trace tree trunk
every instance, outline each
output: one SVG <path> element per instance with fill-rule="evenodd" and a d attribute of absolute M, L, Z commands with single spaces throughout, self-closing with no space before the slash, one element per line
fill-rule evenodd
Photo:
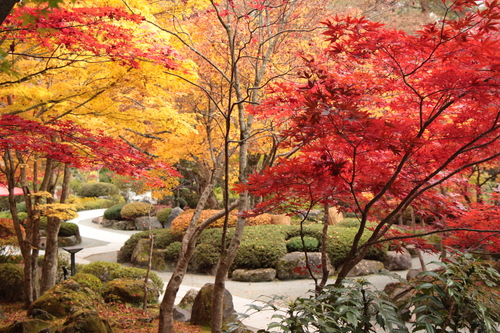
<path fill-rule="evenodd" d="M 14 7 L 16 3 L 21 2 L 18 0 L 1 0 L 0 3 L 0 24 L 4 24 L 3 23 Z M 1 40 L 0 42 L 0 46 L 2 44 L 3 40 Z"/>

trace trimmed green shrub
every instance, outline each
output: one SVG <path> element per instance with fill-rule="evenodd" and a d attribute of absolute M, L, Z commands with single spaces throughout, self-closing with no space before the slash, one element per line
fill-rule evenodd
<path fill-rule="evenodd" d="M 112 206 L 105 211 L 103 215 L 105 216 L 103 217 L 109 220 L 119 220 L 122 218 L 121 213 L 122 208 L 127 204 L 125 203 L 121 203 Z"/>
<path fill-rule="evenodd" d="M 77 224 L 69 222 L 62 222 L 60 228 L 58 235 L 58 236 L 62 237 L 66 237 L 79 235 L 79 227 Z"/>
<path fill-rule="evenodd" d="M 76 207 L 77 211 L 90 210 L 108 208 L 115 204 L 114 200 L 95 198 L 76 198 L 72 197 L 74 198 L 70 198 L 69 203 L 76 205 Z"/>
<path fill-rule="evenodd" d="M 94 197 L 109 196 L 118 194 L 118 189 L 116 185 L 108 183 L 100 182 L 92 182 L 83 184 L 78 192 L 79 197 Z"/>
<path fill-rule="evenodd" d="M 97 261 L 83 266 L 80 272 L 83 273 L 91 274 L 99 278 L 103 283 L 110 281 L 112 272 L 123 267 L 120 264 L 116 263 L 101 261 Z"/>
<path fill-rule="evenodd" d="M 0 265 L 0 274 L 1 278 L 0 289 L 0 300 L 8 302 L 22 301 L 24 297 L 24 290 L 23 286 L 24 278 L 23 268 L 18 265 L 8 263 Z"/>
<path fill-rule="evenodd" d="M 341 221 L 336 224 L 335 225 L 336 228 L 343 228 L 341 227 L 348 228 L 359 228 L 360 224 L 360 219 L 359 219 L 355 217 L 351 218 L 345 218 Z"/>
<path fill-rule="evenodd" d="M 318 242 L 321 242 L 323 225 L 320 223 L 316 224 L 313 224 L 303 225 L 303 229 L 302 232 L 304 236 L 307 236 L 312 237 L 318 240 Z M 290 239 L 294 237 L 300 237 L 301 235 L 300 225 L 295 225 L 293 226 L 288 227 L 290 228 L 284 230 L 286 233 L 286 240 Z"/>
<path fill-rule="evenodd" d="M 20 223 L 24 223 L 27 218 L 28 218 L 28 214 L 25 212 L 18 212 L 18 218 L 20 222 Z"/>
<path fill-rule="evenodd" d="M 145 269 L 133 267 L 121 267 L 121 268 L 111 271 L 110 280 L 121 279 L 125 279 L 144 280 L 145 276 L 146 276 L 147 270 Z M 162 291 L 164 286 L 163 282 L 159 276 L 155 272 L 151 271 L 150 272 L 149 278 L 160 292 Z"/>
<path fill-rule="evenodd" d="M 160 209 L 156 214 L 156 216 L 159 222 L 163 224 L 166 223 L 169 216 L 172 210 L 172 208 L 162 208 L 164 209 Z"/>
<path fill-rule="evenodd" d="M 150 213 L 152 217 L 155 213 L 154 206 L 148 203 L 142 202 L 133 202 L 127 204 L 123 206 L 121 210 L 121 214 L 122 218 L 129 219 L 133 219 L 142 216 L 148 216 Z"/>
<path fill-rule="evenodd" d="M 82 286 L 89 288 L 94 291 L 100 294 L 102 293 L 103 289 L 103 284 L 102 282 L 99 278 L 92 274 L 86 273 L 78 273 L 73 276 L 70 278 Z"/>
<path fill-rule="evenodd" d="M 155 236 L 154 249 L 165 249 L 169 244 L 177 241 L 181 241 L 183 235 L 181 232 L 169 229 L 154 229 L 150 231 Z M 132 253 L 135 247 L 140 239 L 149 237 L 149 231 L 146 230 L 142 232 L 134 234 L 129 238 L 121 248 L 119 254 L 120 262 L 129 262 L 131 258 Z"/>
<path fill-rule="evenodd" d="M 17 213 L 18 212 L 27 212 L 26 206 L 26 202 L 22 201 L 22 202 L 16 204 Z"/>
<path fill-rule="evenodd" d="M 169 261 L 176 261 L 178 260 L 182 245 L 182 244 L 179 240 L 168 245 L 166 249 L 165 255 L 165 259 Z"/>
<path fill-rule="evenodd" d="M 203 243 L 197 245 L 195 250 L 193 254 L 192 261 L 198 269 L 210 269 L 216 265 L 218 260 L 220 256 L 220 248 L 215 247 L 211 244 Z"/>
<path fill-rule="evenodd" d="M 358 230 L 357 228 L 330 228 L 327 237 L 326 250 L 333 265 L 337 268 L 341 266 L 350 249 L 355 236 Z M 383 261 L 385 258 L 387 252 L 388 246 L 387 244 L 377 244 L 380 246 L 372 246 L 368 251 L 365 257 L 367 259 Z M 372 232 L 366 229 L 359 243 L 362 244 L 367 241 Z"/>
<path fill-rule="evenodd" d="M 307 252 L 313 252 L 318 250 L 319 246 L 319 241 L 315 238 L 308 236 L 304 236 L 303 238 L 304 242 L 303 244 L 302 239 L 299 235 L 288 240 L 286 244 L 288 252 L 304 251 L 304 247 Z"/>

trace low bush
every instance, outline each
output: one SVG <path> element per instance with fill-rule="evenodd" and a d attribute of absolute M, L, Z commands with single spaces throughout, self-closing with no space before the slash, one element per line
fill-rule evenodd
<path fill-rule="evenodd" d="M 23 268 L 19 265 L 7 263 L 0 265 L 0 274 L 1 278 L 0 289 L 0 300 L 7 302 L 22 301 L 24 297 L 24 287 L 23 289 L 24 277 Z"/>
<path fill-rule="evenodd" d="M 194 213 L 194 209 L 186 210 L 173 220 L 171 228 L 173 229 L 185 231 L 189 224 Z M 268 214 L 262 214 L 255 217 L 247 218 L 246 226 L 266 225 L 271 224 L 271 216 Z M 198 223 L 200 223 L 219 211 L 220 210 L 203 210 Z M 235 227 L 238 216 L 238 212 L 232 211 L 229 216 L 228 223 L 229 228 Z M 208 228 L 222 228 L 224 221 L 224 216 L 211 224 Z"/>
<path fill-rule="evenodd" d="M 150 231 L 154 236 L 155 239 L 154 246 L 155 249 L 164 249 L 170 244 L 174 242 L 182 240 L 182 233 L 178 231 L 169 229 L 154 229 Z M 149 231 L 146 230 L 132 235 L 124 244 L 121 248 L 119 252 L 120 262 L 129 262 L 133 251 L 140 239 L 149 237 Z"/>
<path fill-rule="evenodd" d="M 105 211 L 103 215 L 104 217 L 105 218 L 109 220 L 118 220 L 122 219 L 121 212 L 122 208 L 127 204 L 125 203 L 119 203 L 121 204 L 116 204 L 112 206 Z"/>
<path fill-rule="evenodd" d="M 122 268 L 122 265 L 116 263 L 101 261 L 98 261 L 85 265 L 81 268 L 80 273 L 84 273 L 91 274 L 97 277 L 104 283 L 110 281 L 111 279 L 112 272 L 118 269 Z"/>
<path fill-rule="evenodd" d="M 108 208 L 112 206 L 114 203 L 114 201 L 109 199 L 91 198 L 77 198 L 74 197 L 70 198 L 69 203 L 74 204 L 76 207 L 77 211 L 91 210 Z"/>
<path fill-rule="evenodd" d="M 142 202 L 133 202 L 127 204 L 123 206 L 121 210 L 121 214 L 122 218 L 129 219 L 133 219 L 142 216 L 150 216 L 148 215 L 154 216 L 155 214 L 154 206 L 148 203 Z"/>
<path fill-rule="evenodd" d="M 216 265 L 218 260 L 220 256 L 220 248 L 216 247 L 211 244 L 206 243 L 202 243 L 197 245 L 192 258 L 191 262 L 196 266 L 198 270 L 208 270 L 212 268 Z"/>
<path fill-rule="evenodd" d="M 351 248 L 354 237 L 358 230 L 357 228 L 347 228 L 337 227 L 329 229 L 327 237 L 326 249 L 332 264 L 336 267 L 340 267 Z M 388 248 L 388 244 L 378 244 L 378 246 L 372 246 L 368 251 L 365 257 L 367 259 L 383 261 L 385 258 Z M 370 230 L 366 230 L 363 235 L 360 242 L 362 244 L 367 241 L 371 234 Z"/>
<path fill-rule="evenodd" d="M 166 247 L 165 258 L 167 261 L 171 261 L 174 262 L 178 260 L 182 245 L 183 244 L 179 241 L 177 241 L 170 244 Z"/>
<path fill-rule="evenodd" d="M 113 270 L 110 275 L 110 280 L 121 279 L 125 279 L 144 280 L 146 275 L 147 271 L 146 269 L 131 267 L 120 267 L 120 268 Z M 163 289 L 164 284 L 160 277 L 154 272 L 150 270 L 149 278 L 160 292 L 161 293 Z"/>
<path fill-rule="evenodd" d="M 165 224 L 172 210 L 172 208 L 164 208 L 157 211 L 156 216 L 159 222 L 163 224 Z"/>
<path fill-rule="evenodd" d="M 292 238 L 287 241 L 286 245 L 288 252 L 304 251 L 304 250 L 308 252 L 313 252 L 318 251 L 319 245 L 319 241 L 315 238 L 308 236 L 304 236 L 302 242 L 302 237 L 298 236 Z"/>
<path fill-rule="evenodd" d="M 89 288 L 94 291 L 100 294 L 102 293 L 103 289 L 103 284 L 101 280 L 99 278 L 92 274 L 86 273 L 78 273 L 73 276 L 70 278 L 82 286 L 85 287 Z"/>
<path fill-rule="evenodd" d="M 91 182 L 82 184 L 80 190 L 79 188 L 78 195 L 81 197 L 95 197 L 110 196 L 118 194 L 118 189 L 116 185 L 110 183 L 98 182 Z"/>
<path fill-rule="evenodd" d="M 335 227 L 355 228 L 359 228 L 360 224 L 360 219 L 356 218 L 357 217 L 354 217 L 350 218 L 345 218 L 341 221 L 336 224 L 335 223 Z"/>
<path fill-rule="evenodd" d="M 79 235 L 79 227 L 77 224 L 69 222 L 62 222 L 60 228 L 58 235 L 58 236 L 63 237 L 75 236 Z"/>

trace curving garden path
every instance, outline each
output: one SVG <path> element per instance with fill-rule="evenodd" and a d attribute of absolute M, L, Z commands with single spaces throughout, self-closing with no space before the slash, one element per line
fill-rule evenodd
<path fill-rule="evenodd" d="M 76 262 L 84 264 L 99 260 L 117 262 L 117 253 L 129 237 L 139 231 L 125 231 L 103 228 L 92 222 L 93 218 L 102 216 L 105 209 L 78 212 L 78 217 L 70 221 L 79 225 L 80 234 L 82 238 L 82 242 L 79 246 L 83 248 L 76 256 Z M 254 283 L 227 281 L 226 286 L 233 296 L 233 302 L 237 313 L 244 313 L 249 309 L 247 305 L 260 300 L 269 300 L 269 296 L 276 295 L 282 296 L 292 299 L 307 295 L 309 290 L 314 289 L 313 280 L 293 280 L 289 281 L 258 282 Z M 187 273 L 177 295 L 177 302 L 179 302 L 187 291 L 192 288 L 199 289 L 206 283 L 213 283 L 214 276 Z M 249 327 L 257 329 L 266 328 L 274 312 L 261 312 L 253 314 L 242 322 Z M 388 283 L 396 281 L 386 276 L 374 275 L 366 277 L 376 288 L 381 289 Z M 166 285 L 170 278 L 171 272 L 155 272 L 160 276 Z M 439 257 L 432 255 L 425 255 L 426 262 L 437 261 Z M 413 267 L 419 267 L 418 259 L 414 258 Z M 404 277 L 407 271 L 399 271 L 398 274 Z"/>

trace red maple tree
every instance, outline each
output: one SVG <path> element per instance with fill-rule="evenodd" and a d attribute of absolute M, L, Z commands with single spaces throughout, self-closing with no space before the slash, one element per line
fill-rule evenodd
<path fill-rule="evenodd" d="M 290 212 L 317 204 L 335 205 L 356 213 L 361 223 L 344 265 L 339 273 L 339 281 L 362 259 L 371 245 L 381 241 L 402 212 L 411 205 L 423 209 L 430 204 L 441 205 L 441 217 L 449 216 L 453 205 L 453 197 L 445 195 L 440 190 L 473 166 L 499 158 L 500 114 L 498 99 L 500 92 L 500 58 L 497 27 L 500 16 L 497 2 L 483 4 L 479 10 L 475 1 L 452 1 L 448 8 L 449 13 L 460 11 L 463 15 L 455 21 L 445 17 L 439 22 L 425 26 L 415 35 L 391 29 L 359 17 L 335 18 L 326 22 L 325 35 L 330 44 L 321 55 L 304 56 L 304 67 L 300 76 L 303 82 L 282 84 L 273 88 L 274 96 L 252 110 L 256 116 L 270 118 L 283 129 L 279 134 L 284 140 L 282 147 L 292 151 L 263 173 L 253 175 L 246 186 L 238 187 L 266 199 L 255 209 Z M 370 219 L 378 222 L 366 244 L 359 242 Z"/>

